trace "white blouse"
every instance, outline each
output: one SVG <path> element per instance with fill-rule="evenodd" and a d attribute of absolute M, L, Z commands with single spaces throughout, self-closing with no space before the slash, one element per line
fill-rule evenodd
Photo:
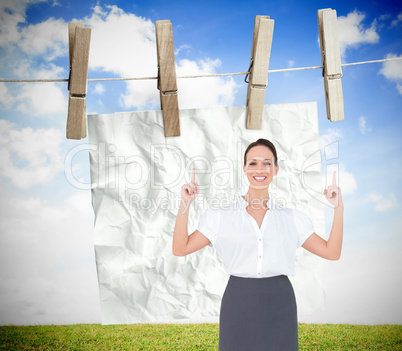
<path fill-rule="evenodd" d="M 269 198 L 268 202 L 268 209 L 259 228 L 257 222 L 247 211 L 248 202 L 241 196 L 239 200 L 229 205 L 218 207 L 210 207 L 206 209 L 201 217 L 197 230 L 207 237 L 211 242 L 208 246 L 214 247 L 230 275 L 242 277 L 251 277 L 260 278 L 281 275 L 295 276 L 294 269 L 296 249 L 303 245 L 306 239 L 315 232 L 311 219 L 302 211 L 295 209 L 276 207 Z"/>

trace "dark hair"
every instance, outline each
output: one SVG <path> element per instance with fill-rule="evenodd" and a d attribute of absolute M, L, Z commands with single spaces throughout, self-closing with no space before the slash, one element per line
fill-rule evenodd
<path fill-rule="evenodd" d="M 265 146 L 271 150 L 274 156 L 274 162 L 275 166 L 278 166 L 277 158 L 277 154 L 276 149 L 273 143 L 270 141 L 266 139 L 261 138 L 256 141 L 251 143 L 247 148 L 244 154 L 244 165 L 246 165 L 246 156 L 249 150 L 254 147 L 260 145 Z"/>

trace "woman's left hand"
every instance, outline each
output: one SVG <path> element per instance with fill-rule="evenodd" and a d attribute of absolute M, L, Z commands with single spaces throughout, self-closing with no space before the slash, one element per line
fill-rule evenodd
<path fill-rule="evenodd" d="M 328 188 L 324 190 L 324 194 L 326 198 L 330 203 L 334 205 L 334 208 L 337 208 L 339 206 L 343 206 L 342 198 L 341 193 L 341 189 L 337 186 L 336 185 L 336 171 L 334 171 L 333 176 L 333 184 L 329 186 L 328 187 Z"/>

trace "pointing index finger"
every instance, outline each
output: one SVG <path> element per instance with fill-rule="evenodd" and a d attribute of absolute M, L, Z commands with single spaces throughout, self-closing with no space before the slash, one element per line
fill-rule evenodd
<path fill-rule="evenodd" d="M 336 171 L 334 171 L 333 176 L 333 185 L 336 186 Z"/>

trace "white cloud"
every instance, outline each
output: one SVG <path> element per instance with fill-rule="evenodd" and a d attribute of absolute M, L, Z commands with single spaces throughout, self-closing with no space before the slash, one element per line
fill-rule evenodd
<path fill-rule="evenodd" d="M 115 6 L 106 6 L 105 12 L 101 7 L 96 6 L 91 17 L 85 18 L 85 23 L 92 28 L 91 41 L 91 52 L 89 64 L 91 69 L 99 69 L 116 73 L 122 75 L 132 76 L 134 74 L 138 76 L 156 75 L 157 71 L 154 26 L 152 22 L 136 15 L 127 13 Z"/>
<path fill-rule="evenodd" d="M 102 95 L 105 91 L 105 89 L 103 85 L 99 83 L 97 84 L 96 85 L 94 91 L 95 95 L 96 94 Z"/>
<path fill-rule="evenodd" d="M 189 49 L 191 48 L 191 46 L 186 44 L 184 44 L 179 47 L 180 48 L 175 49 L 174 53 L 175 53 L 176 56 L 179 55 L 182 50 Z"/>
<path fill-rule="evenodd" d="M 90 69 L 111 72 L 123 77 L 157 77 L 157 66 L 154 24 L 149 20 L 127 13 L 115 6 L 96 6 L 92 15 L 85 19 L 85 23 L 92 28 L 90 64 Z M 178 79 L 179 95 L 179 108 L 202 107 L 230 104 L 234 101 L 234 96 L 236 89 L 236 85 L 233 79 L 219 78 L 208 78 L 204 79 Z M 121 104 L 126 108 L 142 108 L 151 106 L 158 107 L 160 103 L 156 80 L 147 80 L 145 81 L 130 81 L 126 83 L 127 89 L 125 93 L 121 95 Z M 176 71 L 177 75 L 216 73 L 216 68 L 222 64 L 218 59 L 214 60 L 208 59 L 198 61 L 182 60 L 176 64 Z M 178 52 L 188 46 L 184 45 L 177 48 Z"/>
<path fill-rule="evenodd" d="M 294 67 L 295 61 L 293 60 L 288 60 L 288 68 L 290 68 Z M 290 75 L 288 74 L 291 72 L 284 72 L 284 76 L 286 77 Z"/>
<path fill-rule="evenodd" d="M 100 315 L 97 280 L 92 236 L 94 215 L 91 206 L 90 191 L 78 191 L 60 203 L 52 203 L 36 197 L 20 197 L 10 194 L 4 196 L 4 189 L 0 201 L 0 210 L 2 214 L 0 221 L 1 240 L 0 251 L 0 324 L 67 324 L 80 322 L 85 323 L 100 323 Z"/>
<path fill-rule="evenodd" d="M 338 25 L 339 37 L 341 56 L 345 57 L 346 50 L 349 48 L 355 48 L 359 46 L 359 44 L 366 43 L 377 43 L 380 37 L 376 30 L 377 21 L 375 20 L 372 22 L 369 28 L 364 28 L 362 23 L 366 16 L 366 15 L 355 10 L 351 12 L 346 16 L 342 16 L 338 17 Z"/>
<path fill-rule="evenodd" d="M 30 79 L 36 79 L 57 78 L 65 74 L 66 70 L 48 62 L 58 57 L 68 54 L 67 42 L 68 38 L 67 25 L 64 21 L 51 18 L 38 24 L 25 26 L 25 21 L 27 7 L 41 1 L 3 1 L 0 6 L 0 45 L 4 50 L 2 65 L 2 72 L 11 72 L 21 78 Z M 11 93 L 5 85 L 0 86 L 1 91 L 0 104 L 8 109 L 15 105 L 17 109 L 31 115 L 50 115 L 67 110 L 66 92 L 62 92 L 62 86 L 65 90 L 65 84 L 45 83 L 30 83 L 28 84 L 19 84 Z"/>
<path fill-rule="evenodd" d="M 353 174 L 347 171 L 345 166 L 342 162 L 336 161 L 339 159 L 340 155 L 339 151 L 341 139 L 343 138 L 343 134 L 341 130 L 337 128 L 330 128 L 320 135 L 321 161 L 323 166 L 322 175 L 322 183 L 325 188 L 332 184 L 334 171 L 336 171 L 336 183 L 341 189 L 342 195 L 353 194 L 358 188 L 356 180 Z"/>
<path fill-rule="evenodd" d="M 393 27 L 398 26 L 401 21 L 402 23 L 402 12 L 398 14 L 396 19 L 394 19 L 391 23 L 391 27 Z"/>
<path fill-rule="evenodd" d="M 342 190 L 342 194 L 354 194 L 357 189 L 358 188 L 356 180 L 354 176 L 351 172 L 346 171 L 344 163 L 340 163 L 339 176 L 339 186 L 340 186 Z"/>
<path fill-rule="evenodd" d="M 322 183 L 325 188 L 333 184 L 333 174 L 336 170 L 336 184 L 341 188 L 342 196 L 352 194 L 357 190 L 358 186 L 355 178 L 353 174 L 347 171 L 345 166 L 342 162 L 336 163 L 326 164 L 322 176 Z"/>
<path fill-rule="evenodd" d="M 66 89 L 66 86 L 55 83 L 50 83 L 26 83 L 19 85 L 19 91 L 15 95 L 11 95 L 7 87 L 4 83 L 0 83 L 0 104 L 7 108 L 16 105 L 17 109 L 27 114 L 39 116 L 46 115 L 54 115 L 54 114 L 67 111 L 67 107 L 68 103 L 66 98 L 67 90 L 63 92 L 62 88 Z M 51 64 L 46 66 L 42 66 L 38 68 L 32 68 L 28 65 L 22 64 L 18 75 L 30 76 L 35 79 L 52 79 L 57 77 L 64 72 L 64 68 Z"/>
<path fill-rule="evenodd" d="M 366 134 L 366 132 L 370 132 L 372 129 L 366 125 L 367 121 L 367 120 L 364 116 L 360 116 L 362 117 L 359 117 L 359 129 L 362 134 Z"/>
<path fill-rule="evenodd" d="M 112 72 L 122 77 L 136 77 L 157 76 L 157 67 L 154 25 L 151 21 L 135 15 L 127 13 L 115 6 L 107 6 L 103 8 L 96 6 L 93 13 L 90 17 L 85 18 L 85 24 L 92 28 L 91 41 L 91 53 L 89 63 L 89 68 L 93 70 L 99 70 L 107 72 Z M 127 82 L 127 92 L 120 98 L 125 107 L 143 107 L 150 103 L 157 105 L 159 97 L 156 87 L 156 80 L 151 81 L 135 81 Z"/>
<path fill-rule="evenodd" d="M 2 106 L 6 108 L 10 108 L 14 103 L 16 100 L 16 98 L 15 98 L 9 93 L 8 88 L 6 84 L 2 82 L 0 82 L 0 106 Z"/>
<path fill-rule="evenodd" d="M 400 243 L 394 243 L 388 245 L 389 240 L 380 233 L 378 226 L 371 226 L 376 238 L 375 242 L 369 242 L 367 230 L 355 231 L 345 227 L 344 234 L 344 242 L 340 261 L 328 262 L 326 273 L 326 305 L 324 309 L 315 312 L 310 316 L 302 316 L 300 323 L 330 323 L 337 324 L 341 323 L 356 324 L 401 324 L 402 320 L 402 301 L 400 297 L 402 293 L 402 285 L 401 280 L 397 278 L 401 276 L 402 261 L 400 252 L 402 247 Z M 399 229 L 395 228 L 396 234 Z"/>
<path fill-rule="evenodd" d="M 89 69 L 113 73 L 122 77 L 157 77 L 157 66 L 154 24 L 148 19 L 125 12 L 116 6 L 94 6 L 92 14 L 84 19 L 85 25 L 92 27 Z M 19 76 L 27 78 L 56 78 L 66 72 L 64 69 L 48 62 L 55 58 L 67 54 L 67 25 L 63 20 L 51 18 L 43 22 L 19 28 L 16 24 L 24 22 L 27 3 L 19 9 L 20 16 L 14 17 L 13 39 L 3 40 L 4 45 L 13 44 L 13 48 L 19 48 L 23 56 L 18 61 L 18 66 L 14 64 L 15 60 L 8 60 L 9 69 Z M 178 80 L 180 108 L 190 108 L 229 105 L 233 103 L 237 87 L 233 78 L 184 79 Z M 61 90 L 61 86 L 53 83 L 21 85 L 21 90 L 12 97 L 9 93 L 0 99 L 1 104 L 8 107 L 16 103 L 19 110 L 35 115 L 49 115 L 66 110 L 67 104 L 66 98 L 67 92 Z M 160 103 L 156 80 L 146 80 L 144 81 L 127 81 L 126 91 L 121 94 L 119 101 L 124 108 L 140 109 L 154 107 L 158 107 Z M 183 59 L 176 65 L 178 75 L 215 73 L 221 62 L 217 59 L 206 58 L 197 62 Z M 31 57 L 45 57 L 45 64 L 38 65 Z M 95 94 L 102 94 L 104 90 L 103 85 L 96 85 Z M 178 52 L 188 46 L 184 45 L 178 48 Z M 9 47 L 9 54 L 14 49 Z"/>
<path fill-rule="evenodd" d="M 178 79 L 178 85 L 179 107 L 184 109 L 189 108 L 202 108 L 218 106 L 229 106 L 233 104 L 234 99 L 238 86 L 235 82 L 232 77 L 223 78 L 217 77 L 211 78 L 194 78 Z M 214 60 L 208 59 L 196 62 L 185 59 L 178 61 L 176 72 L 178 76 L 193 75 L 197 75 L 216 74 L 216 68 L 221 67 L 221 61 L 218 59 Z"/>
<path fill-rule="evenodd" d="M 375 203 L 375 211 L 384 212 L 399 206 L 399 205 L 395 196 L 392 192 L 389 192 L 387 197 L 381 194 L 375 192 L 371 192 L 368 196 L 368 200 L 371 202 Z"/>
<path fill-rule="evenodd" d="M 31 66 L 33 63 L 27 59 L 25 59 L 21 58 L 18 62 L 18 65 L 13 67 L 13 72 L 17 77 L 21 77 L 21 79 L 25 79 L 27 78 L 30 71 Z"/>
<path fill-rule="evenodd" d="M 20 26 L 25 23 L 27 6 L 43 1 L 44 0 L 28 1 L 14 1 L 3 1 L 0 6 L 0 46 L 5 47 L 11 45 L 15 45 L 25 52 L 32 55 L 39 55 L 49 62 L 57 57 L 65 55 L 68 40 L 67 25 L 64 20 L 51 18 L 43 22 L 37 24 L 26 26 Z"/>
<path fill-rule="evenodd" d="M 395 61 L 389 61 L 383 62 L 381 71 L 379 72 L 384 75 L 387 79 L 394 81 L 402 81 L 402 60 L 397 60 Z M 388 54 L 387 54 L 385 58 L 387 59 L 394 58 L 402 58 L 402 55 Z"/>
<path fill-rule="evenodd" d="M 340 129 L 336 128 L 328 128 L 325 133 L 320 134 L 320 141 L 321 155 L 326 161 L 340 157 L 339 156 L 339 141 L 342 139 L 343 135 Z"/>
<path fill-rule="evenodd" d="M 23 51 L 29 54 L 36 55 L 40 55 L 45 58 L 46 61 L 51 61 L 58 57 L 63 56 L 67 53 L 68 35 L 68 29 L 67 24 L 64 20 L 51 18 L 43 22 L 25 27 L 21 31 L 21 37 L 18 44 Z"/>
<path fill-rule="evenodd" d="M 22 1 L 8 0 L 4 0 L 0 2 L 0 46 L 5 46 L 11 43 L 18 41 L 20 36 L 18 28 L 18 24 L 25 22 L 25 14 L 28 0 Z"/>
<path fill-rule="evenodd" d="M 379 73 L 383 75 L 389 80 L 396 83 L 396 86 L 398 90 L 399 94 L 401 94 L 402 96 L 402 60 L 398 60 L 394 61 L 389 61 L 383 62 L 382 67 Z M 385 58 L 387 59 L 392 58 L 402 58 L 402 55 L 388 54 L 387 54 Z"/>
<path fill-rule="evenodd" d="M 32 73 L 35 77 L 37 79 L 51 79 L 57 77 L 58 77 L 65 72 L 65 69 L 52 63 L 49 64 L 45 66 L 40 66 L 39 69 L 32 70 L 32 67 L 31 69 Z"/>
<path fill-rule="evenodd" d="M 389 19 L 390 17 L 391 19 L 391 15 L 389 14 L 384 14 L 380 16 L 379 19 L 381 21 L 385 21 Z"/>
<path fill-rule="evenodd" d="M 54 83 L 35 83 L 33 84 L 24 84 L 21 89 L 18 99 L 21 102 L 17 108 L 25 113 L 39 116 L 44 115 L 53 115 L 60 112 L 67 111 L 67 101 L 59 86 Z"/>
<path fill-rule="evenodd" d="M 0 164 L 0 176 L 9 180 L 17 187 L 21 189 L 27 189 L 37 185 L 42 185 L 47 183 L 53 179 L 63 168 L 63 158 L 61 154 L 60 146 L 64 138 L 61 132 L 55 129 L 40 129 L 34 130 L 29 127 L 24 128 L 20 130 L 14 129 L 14 125 L 10 122 L 5 120 L 0 120 L 0 157 L 2 161 Z"/>

